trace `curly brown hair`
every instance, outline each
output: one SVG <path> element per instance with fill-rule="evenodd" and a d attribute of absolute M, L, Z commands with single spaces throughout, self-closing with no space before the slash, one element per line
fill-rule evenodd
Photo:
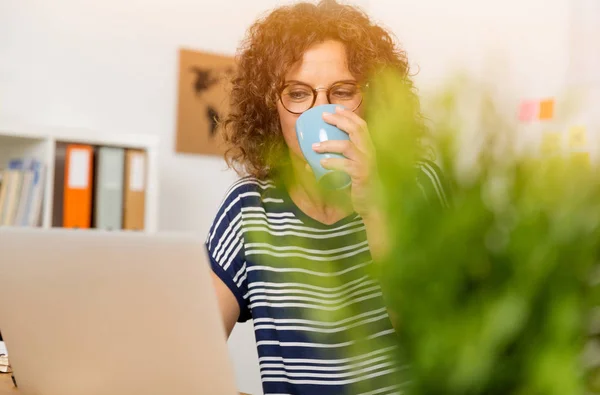
<path fill-rule="evenodd" d="M 317 4 L 303 3 L 277 8 L 265 17 L 257 21 L 250 27 L 237 55 L 237 70 L 232 82 L 230 97 L 230 112 L 221 125 L 228 148 L 224 156 L 228 165 L 238 171 L 262 179 L 271 176 L 273 171 L 288 163 L 289 155 L 281 130 L 277 109 L 280 89 L 289 68 L 302 58 L 304 52 L 313 45 L 331 39 L 339 41 L 345 45 L 350 71 L 360 82 L 368 82 L 368 78 L 382 69 L 393 70 L 402 76 L 413 99 L 415 116 L 420 117 L 418 102 L 409 73 L 409 67 L 405 52 L 396 45 L 392 34 L 376 24 L 359 8 L 341 4 L 334 0 L 321 0 Z"/>

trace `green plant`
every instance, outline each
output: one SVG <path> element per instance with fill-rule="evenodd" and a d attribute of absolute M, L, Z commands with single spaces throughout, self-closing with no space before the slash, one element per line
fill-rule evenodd
<path fill-rule="evenodd" d="M 464 144 L 457 115 L 459 91 L 445 92 L 432 109 L 437 121 L 431 139 L 444 172 L 451 197 L 451 206 L 442 210 L 431 207 L 415 183 L 420 137 L 409 116 L 398 110 L 407 104 L 402 80 L 384 75 L 377 85 L 368 120 L 377 150 L 381 185 L 375 197 L 384 209 L 388 222 L 389 254 L 381 264 L 382 280 L 390 307 L 399 317 L 398 328 L 402 359 L 410 364 L 408 394 L 422 395 L 517 394 L 561 395 L 586 393 L 586 379 L 581 357 L 587 337 L 587 323 L 593 299 L 590 277 L 600 250 L 600 181 L 594 167 L 582 167 L 565 157 L 542 157 L 517 153 L 514 149 L 516 136 L 490 94 L 481 93 L 479 144 Z"/>

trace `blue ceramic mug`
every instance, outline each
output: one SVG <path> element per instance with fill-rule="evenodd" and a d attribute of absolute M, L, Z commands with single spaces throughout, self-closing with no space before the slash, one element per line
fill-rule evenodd
<path fill-rule="evenodd" d="M 302 113 L 296 122 L 296 133 L 302 153 L 310 166 L 318 182 L 323 188 L 333 190 L 339 190 L 349 187 L 351 183 L 351 178 L 346 172 L 325 169 L 320 162 L 323 158 L 344 158 L 343 155 L 335 153 L 318 153 L 313 150 L 312 145 L 318 143 L 329 140 L 349 140 L 349 135 L 335 126 L 328 123 L 323 119 L 323 112 L 335 113 L 335 109 L 340 105 L 332 104 L 327 104 L 314 107 Z"/>

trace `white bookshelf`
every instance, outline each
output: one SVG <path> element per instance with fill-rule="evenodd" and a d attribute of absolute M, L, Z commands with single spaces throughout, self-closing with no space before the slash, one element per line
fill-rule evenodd
<path fill-rule="evenodd" d="M 42 227 L 49 229 L 52 225 L 52 214 L 54 190 L 54 179 L 55 151 L 57 143 L 70 143 L 87 144 L 97 146 L 109 146 L 145 150 L 147 155 L 146 176 L 145 219 L 145 231 L 152 233 L 157 232 L 158 220 L 159 189 L 158 184 L 158 137 L 144 134 L 111 134 L 98 131 L 82 129 L 42 127 L 27 125 L 16 125 L 0 124 L 0 168 L 5 168 L 11 159 L 21 157 L 33 157 L 44 163 L 47 170 L 42 211 Z"/>

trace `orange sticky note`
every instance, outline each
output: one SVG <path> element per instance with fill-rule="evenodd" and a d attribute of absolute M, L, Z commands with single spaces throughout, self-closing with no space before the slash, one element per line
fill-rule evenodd
<path fill-rule="evenodd" d="M 539 120 L 551 120 L 554 116 L 554 110 L 555 104 L 554 99 L 547 99 L 540 102 L 539 111 Z"/>
<path fill-rule="evenodd" d="M 587 144 L 587 132 L 585 126 L 574 126 L 569 129 L 569 148 L 584 148 Z"/>
<path fill-rule="evenodd" d="M 560 154 L 562 146 L 562 134 L 559 132 L 546 132 L 542 134 L 542 139 L 540 149 L 542 155 L 547 156 L 551 156 Z"/>

